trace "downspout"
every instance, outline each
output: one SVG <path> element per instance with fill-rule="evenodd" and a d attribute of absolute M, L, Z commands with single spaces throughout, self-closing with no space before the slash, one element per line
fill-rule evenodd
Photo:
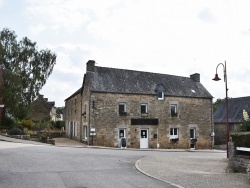
<path fill-rule="evenodd" d="M 82 138 L 82 129 L 83 125 L 82 120 L 82 90 L 81 92 L 81 96 L 80 94 L 81 99 L 80 102 L 80 106 L 81 110 L 80 111 L 80 141 L 81 143 L 83 139 Z"/>
<path fill-rule="evenodd" d="M 90 145 L 90 118 L 91 106 L 90 108 L 91 104 L 91 91 L 89 91 L 89 106 L 88 104 L 89 108 L 88 123 L 88 132 L 87 130 L 88 134 L 88 145 Z"/>
<path fill-rule="evenodd" d="M 211 149 L 214 149 L 214 135 L 215 137 L 214 130 L 214 125 L 213 110 L 213 99 L 211 99 L 211 134 L 210 132 L 211 136 Z"/>
<path fill-rule="evenodd" d="M 65 111 L 63 112 L 65 112 L 64 116 L 65 128 L 65 135 L 67 138 L 67 129 L 68 131 L 67 122 L 67 108 L 68 110 L 67 106 L 67 102 L 65 99 Z"/>

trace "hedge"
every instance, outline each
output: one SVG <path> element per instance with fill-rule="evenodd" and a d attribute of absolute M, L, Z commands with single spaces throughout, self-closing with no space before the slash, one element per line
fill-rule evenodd
<path fill-rule="evenodd" d="M 235 147 L 246 147 L 250 148 L 250 132 L 233 132 L 231 133 L 230 134 L 231 139 L 232 137 L 232 142 L 236 143 L 235 144 Z"/>

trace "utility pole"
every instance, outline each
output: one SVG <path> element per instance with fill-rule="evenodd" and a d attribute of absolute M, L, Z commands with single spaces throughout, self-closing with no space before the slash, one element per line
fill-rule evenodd
<path fill-rule="evenodd" d="M 4 106 L 2 102 L 2 99 L 0 95 L 0 130 L 1 128 L 2 124 L 1 126 L 2 122 L 2 110 Z M 0 65 L 0 91 L 2 88 L 2 65 Z"/>

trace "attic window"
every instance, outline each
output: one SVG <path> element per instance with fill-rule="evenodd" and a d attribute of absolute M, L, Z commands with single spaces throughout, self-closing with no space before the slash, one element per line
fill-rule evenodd
<path fill-rule="evenodd" d="M 163 91 L 159 91 L 158 90 L 157 95 L 158 100 L 164 100 L 164 92 Z"/>
<path fill-rule="evenodd" d="M 157 97 L 158 100 L 164 100 L 164 92 L 166 91 L 164 86 L 162 85 L 164 84 L 157 84 L 155 88 L 155 90 Z"/>

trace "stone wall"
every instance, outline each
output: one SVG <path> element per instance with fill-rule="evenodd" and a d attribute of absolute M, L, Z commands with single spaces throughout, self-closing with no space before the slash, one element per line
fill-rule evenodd
<path fill-rule="evenodd" d="M 196 134 L 197 140 L 196 145 L 196 149 L 203 149 L 211 148 L 211 136 L 210 138 L 212 124 L 211 119 L 211 99 L 192 98 L 174 97 L 165 97 L 165 100 L 157 100 L 156 95 L 126 94 L 104 93 L 91 92 L 91 94 L 87 91 L 87 86 L 85 85 L 83 96 L 83 108 L 86 109 L 86 118 L 83 119 L 83 125 L 88 126 L 88 130 L 91 128 L 95 128 L 97 133 L 94 139 L 94 145 L 117 147 L 119 146 L 118 130 L 122 128 L 126 130 L 127 147 L 140 148 L 140 129 L 148 129 L 149 141 L 149 148 L 156 148 L 158 142 L 161 148 L 190 148 L 189 128 L 194 127 L 196 130 Z M 153 118 L 158 119 L 159 123 L 158 125 L 131 125 L 131 118 Z M 179 140 L 175 141 L 171 141 L 169 137 L 170 133 L 170 128 L 175 128 L 175 127 L 179 129 Z M 118 104 L 121 102 L 126 103 L 127 116 L 120 116 L 118 110 Z M 148 112 L 147 116 L 142 116 L 140 112 L 140 103 L 144 103 L 148 104 Z M 170 104 L 178 104 L 177 111 L 177 117 L 171 117 Z M 157 132 L 158 128 L 158 139 L 154 136 Z M 89 94 L 91 96 L 89 102 Z M 88 113 L 90 108 L 90 114 Z"/>
<path fill-rule="evenodd" d="M 229 147 L 229 168 L 231 172 L 241 172 L 246 173 L 247 166 L 250 162 L 250 156 L 242 155 L 237 155 L 237 152 L 235 146 L 233 142 L 229 142 L 228 145 L 229 143 L 228 149 Z"/>
<path fill-rule="evenodd" d="M 226 123 L 214 123 L 214 129 L 215 135 L 214 139 L 215 145 L 225 145 L 226 143 L 226 131 L 227 131 L 226 127 Z M 240 123 L 230 123 L 229 126 L 229 132 L 235 131 L 239 130 L 240 126 Z"/>
<path fill-rule="evenodd" d="M 81 139 L 81 130 L 82 132 L 81 125 L 81 94 L 79 93 L 74 96 L 68 99 L 65 103 L 65 126 L 66 136 L 80 141 Z M 73 126 L 75 127 L 74 131 L 70 130 L 74 127 Z"/>

